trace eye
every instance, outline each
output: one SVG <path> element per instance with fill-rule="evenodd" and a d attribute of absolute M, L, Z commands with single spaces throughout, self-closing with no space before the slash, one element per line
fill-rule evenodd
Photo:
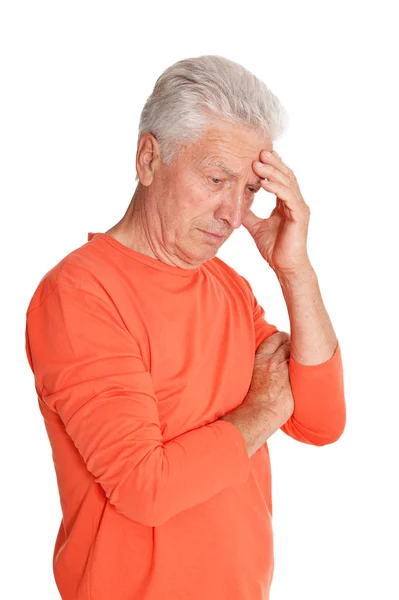
<path fill-rule="evenodd" d="M 211 179 L 213 183 L 218 183 L 222 181 L 223 180 L 214 177 L 212 178 Z"/>

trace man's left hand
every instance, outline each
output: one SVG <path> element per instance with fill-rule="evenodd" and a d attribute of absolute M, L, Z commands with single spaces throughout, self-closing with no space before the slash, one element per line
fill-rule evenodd
<path fill-rule="evenodd" d="M 310 215 L 310 210 L 301 193 L 295 176 L 292 170 L 286 166 L 277 153 L 274 150 L 269 158 L 266 154 L 266 150 L 262 150 L 260 154 L 260 162 L 253 161 L 253 169 L 256 175 L 261 178 L 261 186 L 267 191 L 275 194 L 277 198 L 275 207 L 268 218 L 264 219 L 259 218 L 250 209 L 246 214 L 242 223 L 252 236 L 261 254 L 275 272 L 279 274 L 288 274 L 295 273 L 311 266 L 307 251 L 307 238 Z"/>

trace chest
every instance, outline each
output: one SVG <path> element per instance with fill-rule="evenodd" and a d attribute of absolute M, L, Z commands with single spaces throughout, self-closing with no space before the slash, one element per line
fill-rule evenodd
<path fill-rule="evenodd" d="M 150 372 L 158 404 L 158 413 L 164 438 L 169 439 L 183 432 L 211 422 L 237 407 L 243 400 L 249 388 L 253 369 L 255 349 L 255 337 L 252 310 L 244 294 L 238 291 L 211 281 L 190 290 L 184 289 L 179 292 L 174 289 L 161 291 L 156 288 L 134 289 L 130 294 L 125 288 L 124 319 L 130 331 L 139 341 L 145 367 Z"/>

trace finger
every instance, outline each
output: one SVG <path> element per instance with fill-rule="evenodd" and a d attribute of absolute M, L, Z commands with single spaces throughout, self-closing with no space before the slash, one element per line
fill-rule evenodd
<path fill-rule="evenodd" d="M 267 150 L 262 150 L 260 154 L 260 160 L 275 167 L 282 172 L 285 176 L 291 176 L 293 173 L 291 169 L 283 162 L 281 158 L 275 150 L 273 150 L 271 156 L 267 156 Z"/>
<path fill-rule="evenodd" d="M 291 341 L 289 340 L 286 341 L 285 341 L 279 346 L 277 350 L 281 352 L 287 353 L 285 352 L 290 351 L 291 343 Z"/>
<path fill-rule="evenodd" d="M 282 331 L 277 331 L 266 338 L 263 343 L 272 341 L 277 340 L 281 341 L 280 342 L 280 343 L 284 343 L 290 339 L 290 335 L 288 332 Z"/>
<path fill-rule="evenodd" d="M 291 183 L 290 177 L 274 166 L 270 164 L 266 164 L 262 162 L 258 161 L 253 161 L 253 169 L 256 175 L 262 178 L 266 178 L 271 181 L 275 181 L 283 184 L 289 187 Z"/>
<path fill-rule="evenodd" d="M 288 341 L 281 346 L 281 347 L 284 354 L 285 358 L 289 358 L 291 353 L 291 343 L 292 342 Z"/>
<path fill-rule="evenodd" d="M 279 331 L 267 337 L 260 345 L 257 350 L 257 353 L 263 353 L 261 352 L 273 354 L 280 346 L 290 340 L 290 335 L 283 331 Z"/>
<path fill-rule="evenodd" d="M 248 210 L 245 214 L 242 220 L 242 225 L 247 229 L 251 229 L 259 223 L 262 222 L 262 219 L 258 217 L 250 210 Z"/>
<path fill-rule="evenodd" d="M 283 201 L 285 206 L 288 210 L 293 211 L 299 207 L 297 205 L 298 203 L 291 189 L 287 188 L 285 185 L 275 182 L 261 180 L 261 185 L 267 192 L 275 194 L 279 199 Z"/>

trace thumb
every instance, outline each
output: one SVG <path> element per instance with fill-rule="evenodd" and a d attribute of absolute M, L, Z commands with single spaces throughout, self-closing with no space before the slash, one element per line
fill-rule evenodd
<path fill-rule="evenodd" d="M 251 233 L 252 233 L 254 229 L 263 219 L 262 219 L 258 217 L 250 210 L 249 209 L 242 220 L 242 225 Z"/>

